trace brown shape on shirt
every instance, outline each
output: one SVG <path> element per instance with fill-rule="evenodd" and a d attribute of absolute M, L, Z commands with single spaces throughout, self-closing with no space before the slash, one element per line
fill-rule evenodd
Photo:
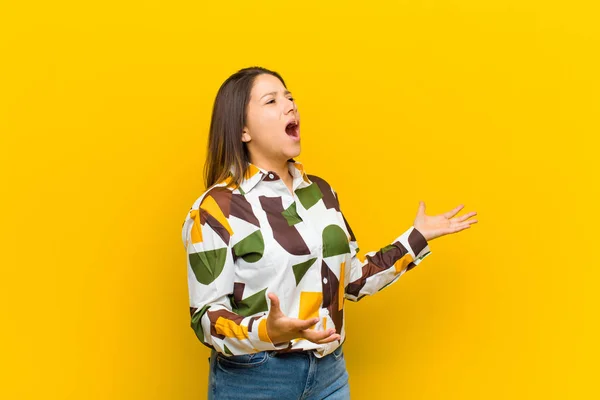
<path fill-rule="evenodd" d="M 209 190 L 207 195 L 212 196 L 227 219 L 230 214 L 230 208 L 232 200 L 232 191 L 224 187 L 216 186 Z"/>
<path fill-rule="evenodd" d="M 305 241 L 298 231 L 295 225 L 290 226 L 287 220 L 282 214 L 284 210 L 281 197 L 275 197 L 259 196 L 259 200 L 262 208 L 265 212 L 270 226 L 272 229 L 274 240 L 278 242 L 287 252 L 293 255 L 307 255 L 311 253 Z"/>
<path fill-rule="evenodd" d="M 409 252 L 398 240 L 391 245 L 385 247 L 376 252 L 374 255 L 366 255 L 367 263 L 362 268 L 362 276 L 353 282 L 350 282 L 346 287 L 346 292 L 355 296 L 357 296 L 366 283 L 367 278 L 391 267 L 401 258 Z"/>
<path fill-rule="evenodd" d="M 242 302 L 243 298 L 243 294 L 245 287 L 245 283 L 239 282 L 234 282 L 233 295 L 233 297 L 236 303 Z"/>
<path fill-rule="evenodd" d="M 200 219 L 202 226 L 206 223 L 220 236 L 227 245 L 229 244 L 230 234 L 228 230 L 214 217 L 205 210 L 200 207 Z"/>
<path fill-rule="evenodd" d="M 323 301 L 322 307 L 328 309 L 330 317 L 331 317 L 335 325 L 336 333 L 341 334 L 343 322 L 343 307 L 340 311 L 339 302 L 344 300 L 339 298 L 339 281 L 333 271 L 329 268 L 323 259 L 321 268 Z"/>
<path fill-rule="evenodd" d="M 240 219 L 256 226 L 260 228 L 260 224 L 258 219 L 254 213 L 250 204 L 242 194 L 233 193 L 231 200 L 230 215 L 234 216 Z"/>
<path fill-rule="evenodd" d="M 338 201 L 333 193 L 330 185 L 323 179 L 317 176 L 313 175 L 307 175 L 311 181 L 317 184 L 323 195 L 322 201 L 323 201 L 326 208 L 329 209 L 333 208 L 337 211 L 340 211 Z"/>

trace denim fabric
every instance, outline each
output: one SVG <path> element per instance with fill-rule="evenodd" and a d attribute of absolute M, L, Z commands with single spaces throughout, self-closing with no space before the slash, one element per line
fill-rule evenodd
<path fill-rule="evenodd" d="M 341 345 L 333 352 L 322 358 L 316 357 L 312 351 L 306 351 L 290 353 L 279 353 L 275 351 L 267 351 L 228 357 L 212 349 L 209 361 L 208 400 L 246 399 L 299 400 L 350 400 L 349 385 L 349 378 Z"/>

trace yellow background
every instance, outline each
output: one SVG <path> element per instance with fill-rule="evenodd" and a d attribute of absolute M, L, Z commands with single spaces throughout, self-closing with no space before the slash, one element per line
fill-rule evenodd
<path fill-rule="evenodd" d="M 598 216 L 598 146 L 600 98 L 600 48 L 599 7 L 595 1 L 467 0 L 382 2 L 374 0 L 363 3 L 300 1 L 204 2 L 200 1 L 4 2 L 0 5 L 0 142 L 2 181 L 2 364 L 1 399 L 205 399 L 208 351 L 190 329 L 185 257 L 180 227 L 191 204 L 203 192 L 202 173 L 212 101 L 221 82 L 239 68 L 256 64 L 279 71 L 296 97 L 302 118 L 302 160 L 308 172 L 324 177 L 336 188 L 363 253 L 383 247 L 412 224 L 420 199 L 426 202 L 428 215 L 445 212 L 462 202 L 480 221 L 468 230 L 431 241 L 432 255 L 392 286 L 360 303 L 347 303 L 346 357 L 353 399 L 395 398 L 402 399 L 598 399 Z"/>

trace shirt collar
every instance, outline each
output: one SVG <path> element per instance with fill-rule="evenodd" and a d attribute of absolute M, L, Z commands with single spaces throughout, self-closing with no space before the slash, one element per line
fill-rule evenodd
<path fill-rule="evenodd" d="M 240 184 L 243 194 L 247 193 L 251 190 L 266 176 L 271 172 L 269 171 L 249 162 L 247 171 Z M 292 173 L 294 180 L 298 179 L 302 179 L 306 186 L 310 185 L 312 182 L 308 177 L 303 164 L 301 162 L 292 158 L 288 160 L 288 170 Z M 233 173 L 233 167 L 229 170 Z"/>

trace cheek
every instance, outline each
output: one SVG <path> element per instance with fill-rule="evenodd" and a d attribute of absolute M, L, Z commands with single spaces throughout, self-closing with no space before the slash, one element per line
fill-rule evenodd
<path fill-rule="evenodd" d="M 254 124 L 251 130 L 254 130 L 255 134 L 262 139 L 271 139 L 279 135 L 281 130 L 282 130 L 281 126 L 282 122 L 279 120 L 278 116 L 273 113 L 264 112 L 254 120 Z"/>

